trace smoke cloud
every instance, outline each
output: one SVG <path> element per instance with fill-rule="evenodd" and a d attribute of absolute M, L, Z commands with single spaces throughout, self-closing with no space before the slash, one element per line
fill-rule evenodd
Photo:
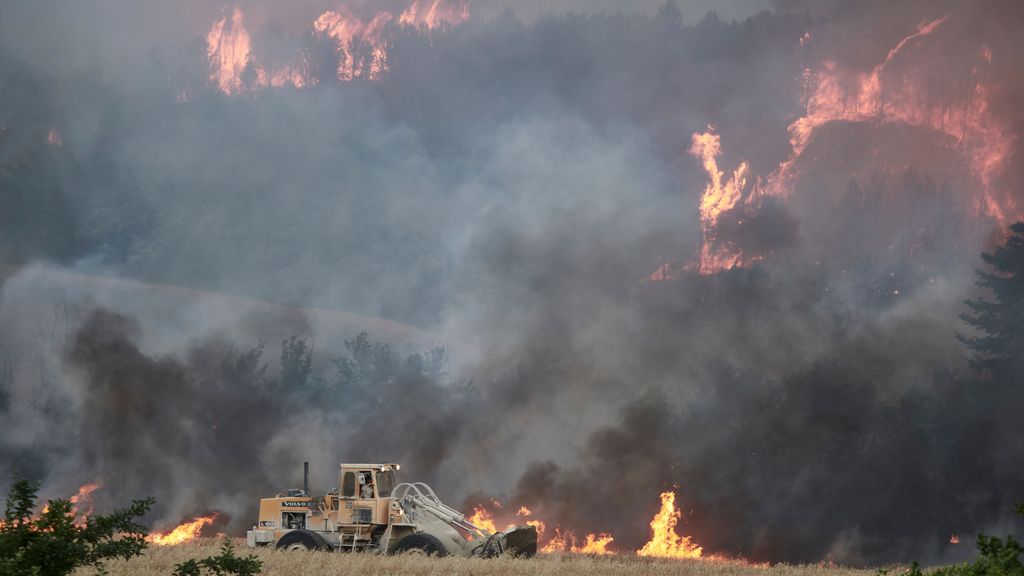
<path fill-rule="evenodd" d="M 762 561 L 875 563 L 952 560 L 971 552 L 948 537 L 999 528 L 1022 495 L 1021 397 L 1014 382 L 979 380 L 966 363 L 962 301 L 979 295 L 973 272 L 1020 207 L 1022 83 L 1018 34 L 1024 12 L 1013 2 L 820 2 L 718 3 L 615 5 L 479 2 L 464 22 L 415 28 L 388 23 L 386 73 L 338 80 L 339 50 L 312 27 L 319 13 L 344 9 L 367 21 L 382 11 L 400 15 L 408 2 L 236 3 L 253 46 L 236 93 L 225 95 L 212 79 L 206 34 L 227 12 L 206 2 L 163 3 L 108 0 L 81 5 L 46 0 L 0 6 L 0 388 L 0 455 L 6 484 L 16 473 L 43 480 L 44 496 L 65 495 L 84 482 L 101 481 L 100 507 L 151 494 L 159 500 L 150 521 L 162 528 L 199 513 L 220 512 L 218 528 L 239 534 L 253 524 L 257 498 L 299 485 L 302 461 L 312 462 L 314 489 L 329 488 L 339 461 L 400 461 L 404 478 L 428 481 L 448 502 L 469 508 L 497 497 L 510 510 L 526 505 L 552 528 L 614 533 L 616 550 L 642 547 L 661 491 L 675 490 L 685 515 L 681 527 L 708 551 Z M 824 122 L 796 154 L 789 125 L 810 113 L 806 96 L 826 69 L 848 93 L 923 23 L 948 16 L 932 35 L 908 42 L 881 74 L 881 93 L 877 115 Z M 752 199 L 721 212 L 709 236 L 700 203 L 709 175 L 688 149 L 709 124 L 722 140 L 719 166 L 726 175 L 748 161 Z M 704 275 L 696 264 L 706 240 L 744 255 L 743 266 Z M 259 70 L 281 69 L 308 55 L 306 85 L 260 86 Z M 956 120 L 982 119 L 1008 146 L 980 147 Z M 921 101 L 921 115 L 886 116 L 885 107 Z M 900 88 L 925 87 L 920 99 L 900 99 Z"/>

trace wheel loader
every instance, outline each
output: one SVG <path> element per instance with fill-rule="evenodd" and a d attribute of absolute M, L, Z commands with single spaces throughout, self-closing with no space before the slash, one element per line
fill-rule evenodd
<path fill-rule="evenodd" d="M 385 554 L 422 554 L 436 556 L 448 555 L 490 557 L 505 555 L 531 557 L 537 552 L 537 532 L 533 526 L 516 526 L 505 531 L 491 533 L 468 522 L 462 513 L 444 504 L 430 487 L 422 482 L 396 483 L 396 473 L 401 467 L 397 464 L 340 464 L 338 486 L 322 496 L 311 496 L 309 491 L 307 462 L 304 467 L 304 487 L 260 500 L 258 524 L 246 533 L 249 547 L 270 546 L 286 550 L 363 551 Z"/>

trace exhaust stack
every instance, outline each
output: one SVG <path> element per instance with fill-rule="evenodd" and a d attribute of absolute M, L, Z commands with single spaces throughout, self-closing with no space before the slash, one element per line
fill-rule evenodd
<path fill-rule="evenodd" d="M 304 495 L 307 496 L 310 494 L 309 483 L 309 462 L 304 462 L 304 481 L 303 485 Z"/>

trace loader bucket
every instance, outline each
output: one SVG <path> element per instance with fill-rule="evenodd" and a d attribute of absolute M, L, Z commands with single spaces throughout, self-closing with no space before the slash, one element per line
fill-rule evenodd
<path fill-rule="evenodd" d="M 503 532 L 505 553 L 517 557 L 523 557 L 528 558 L 536 555 L 538 547 L 538 535 L 535 526 L 520 526 L 507 531 Z"/>
<path fill-rule="evenodd" d="M 492 558 L 505 555 L 528 558 L 536 555 L 538 535 L 534 526 L 518 526 L 507 531 L 495 533 L 489 536 L 483 545 L 474 550 L 473 554 L 488 558 Z"/>

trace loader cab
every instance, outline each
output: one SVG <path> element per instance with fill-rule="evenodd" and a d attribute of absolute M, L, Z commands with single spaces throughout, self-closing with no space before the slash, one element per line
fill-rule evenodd
<path fill-rule="evenodd" d="M 341 464 L 339 474 L 338 523 L 362 525 L 377 524 L 387 524 L 389 499 L 395 484 L 395 472 L 399 469 L 397 464 Z"/>

